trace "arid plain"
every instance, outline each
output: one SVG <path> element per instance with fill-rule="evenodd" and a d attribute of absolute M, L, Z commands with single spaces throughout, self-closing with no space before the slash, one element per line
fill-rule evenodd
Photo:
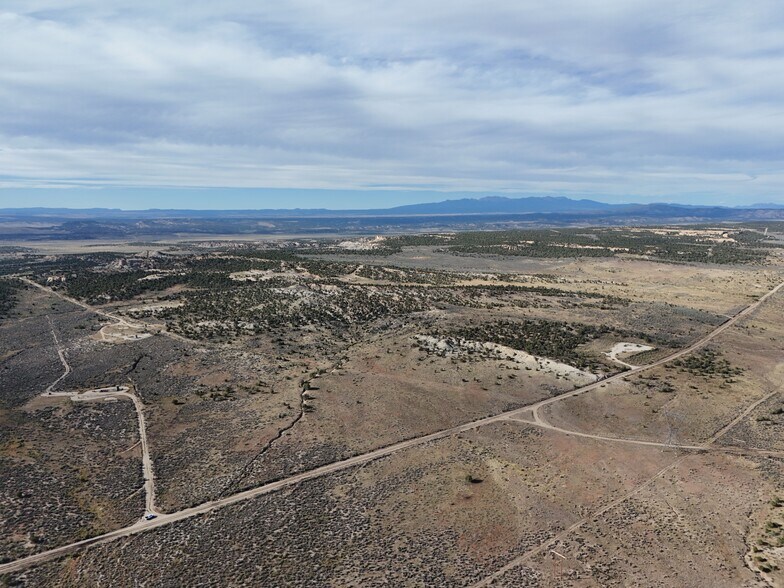
<path fill-rule="evenodd" d="M 784 585 L 784 297 L 784 267 L 779 236 L 754 226 L 523 232 L 373 238 L 115 243 L 76 252 L 36 250 L 35 245 L 2 248 L 0 347 L 0 578 L 8 586 L 622 586 L 747 587 Z"/>

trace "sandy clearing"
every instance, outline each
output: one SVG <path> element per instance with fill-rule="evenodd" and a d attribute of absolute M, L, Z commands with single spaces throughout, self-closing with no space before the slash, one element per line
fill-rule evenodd
<path fill-rule="evenodd" d="M 510 347 L 490 342 L 483 342 L 461 339 L 440 339 L 436 337 L 424 335 L 418 335 L 414 338 L 423 346 L 429 350 L 445 354 L 478 353 L 483 356 L 511 362 L 534 370 L 553 374 L 567 379 L 580 385 L 597 381 L 599 376 L 579 369 L 573 366 L 550 359 L 536 356 Z"/>
<path fill-rule="evenodd" d="M 637 353 L 645 351 L 653 350 L 656 348 L 654 347 L 646 345 L 627 342 L 620 342 L 615 344 L 609 352 L 605 353 L 605 355 L 615 362 L 628 367 L 637 367 L 618 358 L 620 354 Z"/>

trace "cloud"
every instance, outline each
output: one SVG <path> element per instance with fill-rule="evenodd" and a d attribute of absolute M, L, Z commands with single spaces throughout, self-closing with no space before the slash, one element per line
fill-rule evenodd
<path fill-rule="evenodd" d="M 286 2 L 128 2 L 8 0 L 0 14 L 0 170 L 5 186 L 186 186 L 362 189 L 379 185 L 466 191 L 574 193 L 611 196 L 659 195 L 686 198 L 695 192 L 769 200 L 781 196 L 784 134 L 784 4 L 767 0 L 736 6 L 722 1 L 552 0 L 547 3 L 500 1 L 361 2 L 293 0 Z"/>

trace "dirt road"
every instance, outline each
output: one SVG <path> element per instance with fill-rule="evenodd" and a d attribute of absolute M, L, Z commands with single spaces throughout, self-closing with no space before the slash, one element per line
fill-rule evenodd
<path fill-rule="evenodd" d="M 526 410 L 532 410 L 534 422 L 539 425 L 545 425 L 540 413 L 541 409 L 546 406 L 568 398 L 576 397 L 604 386 L 608 383 L 613 382 L 637 373 L 658 367 L 687 355 L 703 347 L 719 335 L 756 310 L 759 306 L 784 287 L 784 281 L 763 296 L 709 333 L 689 346 L 665 357 L 645 365 L 632 368 L 599 381 L 563 394 L 549 398 L 529 406 Z"/>
<path fill-rule="evenodd" d="M 147 329 L 148 325 L 131 320 L 88 304 L 57 291 L 42 285 L 28 278 L 21 276 L 17 276 L 18 279 L 45 292 L 56 296 L 63 300 L 78 306 L 84 309 L 109 319 L 116 321 L 118 324 L 130 329 Z M 192 343 L 192 341 L 184 337 L 161 328 L 157 332 L 163 335 L 183 342 Z M 101 336 L 105 340 L 106 336 Z"/>
<path fill-rule="evenodd" d="M 89 546 L 144 532 L 188 518 L 215 511 L 226 506 L 296 485 L 302 482 L 340 471 L 354 466 L 361 465 L 404 450 L 486 425 L 501 422 L 512 417 L 523 417 L 526 412 L 532 412 L 534 421 L 539 426 L 548 426 L 539 413 L 542 407 L 564 399 L 581 395 L 629 375 L 660 366 L 697 350 L 750 314 L 784 286 L 782 282 L 755 302 L 751 304 L 710 333 L 686 348 L 652 363 L 634 368 L 589 385 L 524 407 L 397 443 L 363 454 L 322 466 L 278 481 L 170 514 L 163 514 L 151 521 L 141 521 L 131 526 L 14 561 L 0 566 L 0 574 L 18 571 L 39 563 L 50 560 Z M 638 491 L 677 465 L 677 460 L 627 495 L 580 521 L 562 533 L 567 533 L 610 509 Z M 539 551 L 537 550 L 523 555 L 477 585 L 485 585 L 505 570 L 510 569 Z M 550 545 L 559 538 L 560 533 L 543 545 Z M 714 436 L 707 444 L 712 443 L 718 437 Z M 718 433 L 722 434 L 729 428 L 725 427 Z"/>
<path fill-rule="evenodd" d="M 144 482 L 146 498 L 145 514 L 160 514 L 155 506 L 155 496 L 153 464 L 150 454 L 146 431 L 146 423 L 143 410 L 143 405 L 137 396 L 130 392 L 130 388 L 126 386 L 110 386 L 97 389 L 82 391 L 54 392 L 48 391 L 43 394 L 48 397 L 68 397 L 74 402 L 82 402 L 114 400 L 131 400 L 134 406 L 137 415 L 143 467 Z"/>
<path fill-rule="evenodd" d="M 71 373 L 71 368 L 67 360 L 63 349 L 57 336 L 53 321 L 50 316 L 46 315 L 48 319 L 58 355 L 65 372 L 47 387 L 46 392 L 52 392 L 56 386 Z"/>

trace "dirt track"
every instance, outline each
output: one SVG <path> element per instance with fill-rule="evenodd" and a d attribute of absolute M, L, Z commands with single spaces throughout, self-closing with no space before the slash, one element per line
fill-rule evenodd
<path fill-rule="evenodd" d="M 50 288 L 44 286 L 30 279 L 23 276 L 17 276 L 17 278 L 29 285 L 37 288 L 84 309 L 104 317 L 115 321 L 119 324 L 130 329 L 147 329 L 146 325 L 130 320 L 75 299 Z M 157 332 L 165 336 L 184 342 L 192 343 L 192 341 L 180 335 L 162 329 Z M 101 329 L 102 339 L 107 340 Z"/>
<path fill-rule="evenodd" d="M 631 498 L 681 463 L 685 456 L 681 456 L 624 495 L 607 505 L 576 522 L 547 541 L 531 549 L 508 563 L 486 578 L 472 585 L 471 588 L 478 588 L 489 585 L 494 580 L 518 566 L 524 564 L 536 555 L 551 547 L 590 521 L 595 519 Z M 715 442 L 723 436 L 745 417 L 760 405 L 775 395 L 780 393 L 781 389 L 776 389 L 749 406 L 729 423 L 716 432 L 711 438 L 699 445 L 669 445 L 665 443 L 661 443 L 593 435 L 571 431 L 550 425 L 540 418 L 535 424 L 530 421 L 520 421 L 529 425 L 533 424 L 552 431 L 596 440 L 625 443 L 630 443 L 648 446 L 658 446 L 664 449 L 687 451 L 708 451 Z M 755 453 L 782 456 L 782 452 L 759 450 L 735 450 L 731 448 L 717 448 L 720 452 L 739 453 Z"/>
<path fill-rule="evenodd" d="M 71 373 L 71 369 L 58 338 L 55 329 L 54 324 L 51 317 L 47 316 L 51 329 L 57 352 L 64 369 L 64 373 L 47 387 L 46 392 L 52 392 L 57 385 Z"/>

